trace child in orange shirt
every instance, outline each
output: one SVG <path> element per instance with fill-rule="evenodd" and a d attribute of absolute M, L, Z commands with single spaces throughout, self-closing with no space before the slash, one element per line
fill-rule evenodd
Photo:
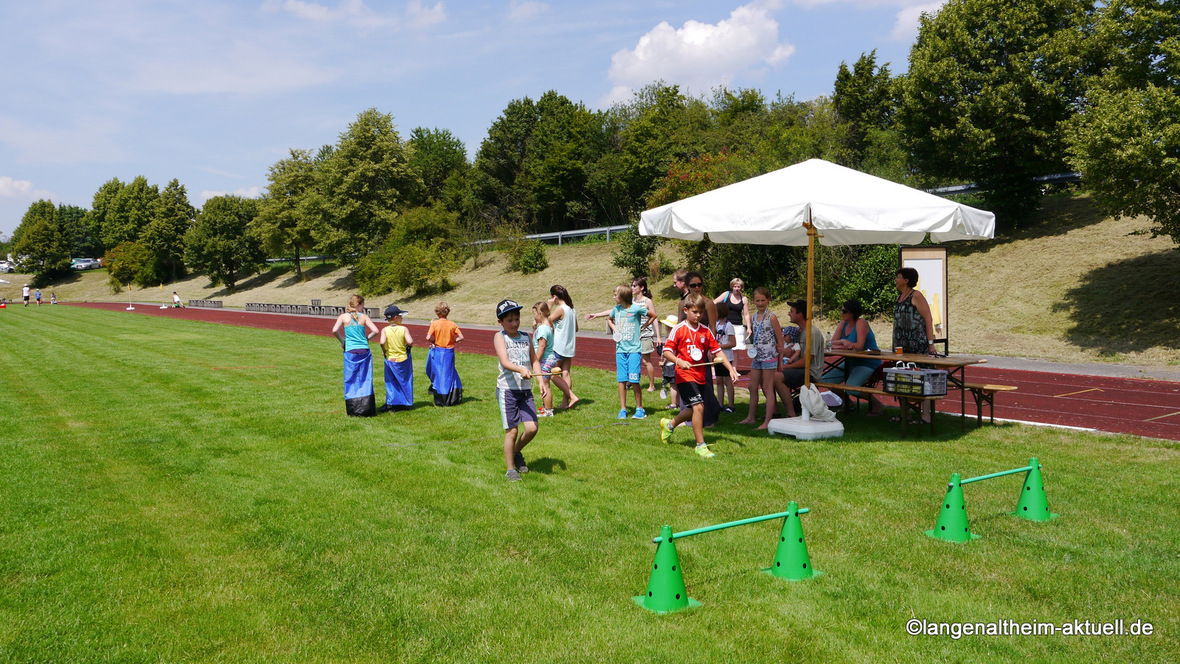
<path fill-rule="evenodd" d="M 462 341 L 464 337 L 456 324 L 448 319 L 450 308 L 446 302 L 440 302 L 435 306 L 436 319 L 431 322 L 425 339 L 431 344 L 427 355 L 426 374 L 431 384 L 429 391 L 434 397 L 435 406 L 452 406 L 462 402 L 462 384 L 455 367 L 455 343 Z"/>

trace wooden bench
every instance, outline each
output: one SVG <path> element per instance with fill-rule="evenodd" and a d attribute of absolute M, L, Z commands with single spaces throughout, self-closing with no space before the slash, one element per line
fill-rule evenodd
<path fill-rule="evenodd" d="M 964 383 L 964 388 L 971 392 L 977 408 L 977 425 L 982 426 L 982 405 L 986 402 L 989 406 L 989 420 L 994 425 L 994 397 L 997 392 L 1017 391 L 1017 386 L 1006 385 L 975 383 L 969 383 Z"/>
<path fill-rule="evenodd" d="M 910 402 L 931 401 L 942 399 L 943 395 L 933 396 L 899 395 L 879 388 L 863 386 L 853 386 L 842 383 L 834 383 L 814 382 L 813 385 L 820 388 L 824 388 L 834 391 L 859 393 L 860 394 L 898 398 L 901 410 L 902 438 L 906 438 L 906 428 L 909 417 Z M 934 418 L 932 417 L 930 423 L 930 429 L 932 436 L 934 433 Z"/>

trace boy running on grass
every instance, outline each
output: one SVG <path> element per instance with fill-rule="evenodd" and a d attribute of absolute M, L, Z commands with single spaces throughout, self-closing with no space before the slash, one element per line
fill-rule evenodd
<path fill-rule="evenodd" d="M 497 380 L 497 398 L 502 416 L 502 424 L 505 430 L 504 453 L 507 468 L 506 477 L 509 481 L 521 481 L 520 474 L 529 472 L 521 451 L 535 436 L 538 430 L 537 419 L 530 378 L 541 373 L 540 365 L 528 334 L 520 331 L 520 305 L 508 298 L 497 304 L 496 316 L 503 329 L 494 336 L 494 348 L 499 361 L 500 371 Z M 543 381 L 540 386 L 543 399 L 548 393 L 548 387 Z"/>
<path fill-rule="evenodd" d="M 707 460 L 715 456 L 705 444 L 703 434 L 704 404 L 704 391 L 712 388 L 705 384 L 705 374 L 703 365 L 718 356 L 722 365 L 729 371 L 731 382 L 738 379 L 737 371 L 724 355 L 711 331 L 700 322 L 707 309 L 706 299 L 698 294 L 690 294 L 684 300 L 685 320 L 676 326 L 668 336 L 663 352 L 663 358 L 676 364 L 676 387 L 683 407 L 674 420 L 660 419 L 660 434 L 662 443 L 670 443 L 674 427 L 691 418 L 693 431 L 696 442 L 696 453 Z"/>
<path fill-rule="evenodd" d="M 636 408 L 633 419 L 644 419 L 646 415 L 642 402 L 641 375 L 641 329 L 655 322 L 650 318 L 644 319 L 649 310 L 647 306 L 633 303 L 633 293 L 630 285 L 618 285 L 614 291 L 615 306 L 610 310 L 587 315 L 587 320 L 610 315 L 609 325 L 616 343 L 616 369 L 620 406 L 618 419 L 627 419 L 626 393 L 629 386 L 635 394 Z"/>

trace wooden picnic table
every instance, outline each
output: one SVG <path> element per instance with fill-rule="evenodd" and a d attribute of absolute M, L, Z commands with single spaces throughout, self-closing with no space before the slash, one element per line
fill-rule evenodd
<path fill-rule="evenodd" d="M 986 359 L 961 356 L 933 356 L 925 354 L 898 354 L 881 351 L 875 352 L 871 351 L 831 350 L 825 351 L 825 356 L 833 356 L 840 359 L 832 362 L 825 361 L 825 370 L 837 366 L 848 358 L 880 360 L 895 363 L 910 363 L 947 370 L 948 389 L 959 389 L 961 397 L 961 429 L 965 431 L 966 399 L 965 401 L 966 390 L 965 368 L 970 365 L 986 363 Z M 902 398 L 906 395 L 894 395 Z"/>

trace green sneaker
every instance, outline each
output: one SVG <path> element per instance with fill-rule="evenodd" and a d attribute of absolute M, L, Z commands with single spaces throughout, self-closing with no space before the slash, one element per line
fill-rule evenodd
<path fill-rule="evenodd" d="M 665 418 L 660 418 L 660 436 L 661 442 L 666 444 L 671 442 L 672 433 L 671 424 L 672 420 Z"/>
<path fill-rule="evenodd" d="M 715 454 L 705 445 L 700 445 L 695 447 L 696 454 L 700 456 L 705 459 L 710 459 L 715 457 Z"/>

